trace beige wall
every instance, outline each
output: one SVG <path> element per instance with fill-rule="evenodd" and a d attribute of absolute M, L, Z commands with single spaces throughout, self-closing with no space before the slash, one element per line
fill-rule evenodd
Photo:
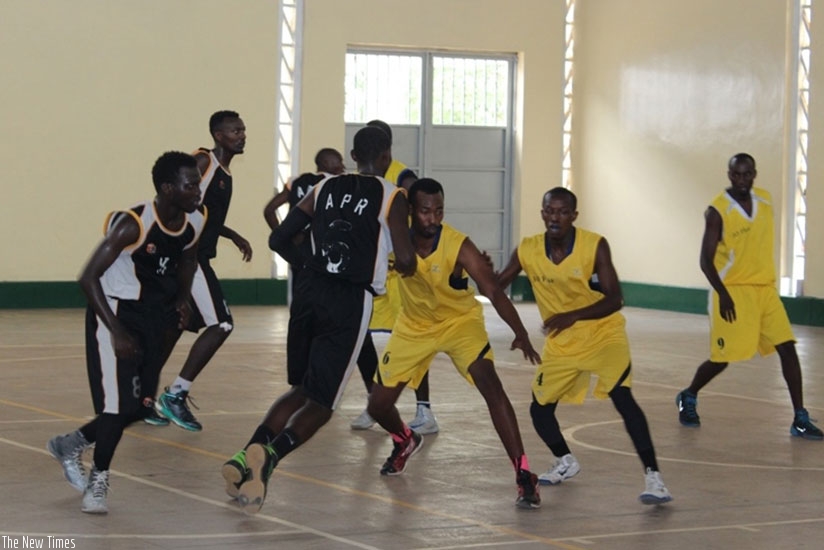
<path fill-rule="evenodd" d="M 260 210 L 272 191 L 278 27 L 277 1 L 195 0 L 128 2 L 124 0 L 6 0 L 0 4 L 0 114 L 5 142 L 0 149 L 4 193 L 0 208 L 0 281 L 73 280 L 97 240 L 105 212 L 151 196 L 150 166 L 161 151 L 211 145 L 207 130 L 208 114 L 223 107 L 239 110 L 249 130 L 247 152 L 231 164 L 237 184 L 228 223 L 252 241 L 256 255 L 251 265 L 242 264 L 230 243 L 222 243 L 216 268 L 223 278 L 268 277 L 271 265 Z M 781 212 L 785 129 L 786 3 L 781 0 L 725 0 L 722 10 L 715 0 L 577 0 L 574 188 L 581 198 L 579 224 L 604 233 L 609 239 L 622 280 L 678 286 L 705 287 L 697 260 L 705 204 L 725 186 L 725 162 L 732 153 L 746 149 L 758 159 L 760 184 L 771 191 Z M 344 57 L 347 45 L 438 48 L 461 51 L 517 52 L 519 65 L 513 240 L 543 230 L 538 213 L 542 192 L 560 182 L 563 62 L 564 0 L 523 0 L 507 3 L 496 0 L 306 0 L 299 157 L 301 169 L 311 169 L 313 153 L 321 146 L 343 147 Z M 824 193 L 816 183 L 824 176 L 824 105 L 820 108 L 815 94 L 824 77 L 824 55 L 814 56 L 806 294 L 824 297 L 824 260 L 822 256 Z M 815 47 L 823 51 L 824 17 L 813 17 Z"/>
<path fill-rule="evenodd" d="M 690 287 L 707 286 L 698 264 L 703 214 L 711 199 L 727 186 L 726 162 L 733 153 L 746 150 L 756 158 L 759 173 L 756 183 L 772 192 L 778 214 L 782 211 L 786 5 L 782 0 L 693 0 L 687 3 L 680 0 L 578 0 L 576 14 L 577 32 L 574 146 L 575 189 L 581 201 L 579 222 L 607 235 L 622 280 Z"/>
<path fill-rule="evenodd" d="M 504 3 L 499 0 L 420 0 L 413 2 L 398 0 L 309 0 L 306 5 L 300 150 L 301 167 L 312 170 L 312 158 L 319 147 L 330 146 L 342 149 L 344 144 L 344 91 L 343 86 L 345 53 L 348 45 L 397 47 L 412 46 L 460 51 L 518 53 L 521 73 L 518 84 L 524 116 L 516 122 L 516 140 L 521 148 L 516 164 L 514 236 L 538 232 L 543 229 L 539 215 L 541 194 L 551 186 L 560 184 L 563 66 L 564 37 L 563 30 L 564 0 L 526 0 Z"/>
<path fill-rule="evenodd" d="M 824 94 L 824 10 L 818 9 L 812 19 L 812 49 L 814 53 L 811 58 L 811 103 L 810 107 L 811 119 L 809 131 L 809 153 L 807 201 L 808 214 L 807 225 L 806 260 L 804 290 L 806 295 L 824 298 L 824 233 L 824 97 L 820 94 Z M 816 3 L 815 8 L 821 8 L 821 4 Z"/>
<path fill-rule="evenodd" d="M 249 238 L 257 255 L 252 265 L 244 265 L 231 245 L 222 244 L 219 272 L 225 277 L 266 277 L 270 270 L 266 228 L 260 212 L 273 191 L 274 101 L 278 35 L 276 2 L 227 2 L 220 0 L 145 0 L 140 2 L 93 0 L 4 0 L 0 5 L 0 114 L 4 142 L 0 149 L 0 164 L 3 168 L 3 199 L 0 203 L 0 281 L 74 280 L 100 236 L 104 216 L 110 209 L 123 208 L 154 195 L 150 174 L 154 160 L 167 149 L 189 150 L 213 144 L 208 132 L 208 118 L 214 110 L 230 108 L 240 112 L 248 127 L 247 152 L 231 164 L 236 183 L 228 224 Z"/>

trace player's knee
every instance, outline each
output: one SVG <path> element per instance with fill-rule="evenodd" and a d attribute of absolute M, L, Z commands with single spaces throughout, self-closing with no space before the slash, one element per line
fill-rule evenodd
<path fill-rule="evenodd" d="M 555 410 L 557 406 L 557 403 L 552 403 L 544 405 L 540 404 L 533 398 L 530 408 L 530 414 L 533 421 L 539 423 L 545 420 L 553 418 L 555 415 Z"/>

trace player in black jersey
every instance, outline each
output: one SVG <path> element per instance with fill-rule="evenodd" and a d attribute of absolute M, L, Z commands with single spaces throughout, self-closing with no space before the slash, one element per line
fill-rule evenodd
<path fill-rule="evenodd" d="M 86 318 L 86 345 L 87 367 L 96 418 L 73 432 L 50 439 L 47 449 L 62 464 L 66 480 L 83 494 L 81 511 L 89 513 L 106 513 L 110 462 L 126 426 L 144 416 L 154 396 L 170 335 L 175 335 L 188 323 L 191 312 L 188 302 L 194 273 L 197 266 L 197 242 L 203 230 L 206 215 L 200 204 L 199 174 L 195 158 L 185 153 L 167 152 L 156 161 L 152 173 L 156 194 L 155 199 L 109 215 L 105 236 L 82 271 L 80 284 L 89 302 Z M 87 478 L 82 460 L 83 450 L 95 446 L 91 473 Z"/>
<path fill-rule="evenodd" d="M 404 275 L 415 273 L 416 261 L 407 226 L 408 206 L 404 192 L 382 177 L 391 162 L 391 150 L 387 135 L 376 128 L 364 128 L 355 135 L 352 157 L 358 164 L 359 174 L 346 174 L 326 179 L 316 185 L 270 235 L 270 247 L 292 264 L 301 263 L 303 256 L 291 240 L 310 222 L 313 252 L 299 278 L 291 307 L 287 345 L 287 370 L 290 389 L 275 401 L 243 450 L 235 454 L 222 468 L 227 490 L 247 513 L 256 513 L 263 504 L 269 477 L 279 460 L 308 440 L 329 420 L 341 397 L 347 380 L 355 365 L 371 316 L 373 295 L 383 293 L 389 252 L 395 251 L 395 270 Z"/>
<path fill-rule="evenodd" d="M 214 113 L 209 120 L 209 128 L 214 141 L 214 149 L 200 148 L 194 154 L 201 174 L 200 189 L 209 215 L 198 249 L 198 267 L 192 287 L 193 315 L 187 330 L 196 332 L 205 327 L 192 346 L 177 378 L 157 399 L 157 411 L 161 414 L 149 418 L 146 422 L 163 425 L 166 418 L 183 428 L 192 431 L 200 431 L 202 427 L 188 407 L 187 400 L 192 383 L 232 332 L 234 325 L 233 319 L 218 279 L 210 262 L 217 254 L 217 242 L 219 237 L 229 238 L 240 250 L 244 262 L 252 259 L 252 249 L 248 241 L 225 224 L 232 194 L 233 181 L 229 166 L 234 156 L 243 154 L 246 140 L 246 127 L 237 112 L 225 110 Z"/>

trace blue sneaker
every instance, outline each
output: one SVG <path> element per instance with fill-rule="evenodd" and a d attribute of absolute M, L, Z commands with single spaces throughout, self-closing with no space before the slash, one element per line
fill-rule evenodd
<path fill-rule="evenodd" d="M 190 431 L 201 431 L 202 427 L 190 410 L 187 404 L 187 400 L 192 402 L 193 406 L 197 407 L 190 397 L 188 391 L 181 391 L 173 394 L 167 386 L 164 391 L 158 398 L 156 404 L 157 411 L 180 427 Z"/>
<path fill-rule="evenodd" d="M 684 390 L 676 396 L 676 401 L 679 411 L 679 420 L 682 425 L 689 427 L 700 427 L 700 418 L 696 411 L 697 401 L 697 395 L 687 390 Z"/>
<path fill-rule="evenodd" d="M 824 435 L 821 430 L 814 425 L 810 420 L 808 411 L 803 408 L 797 410 L 795 414 L 795 418 L 791 426 L 790 431 L 791 435 L 805 439 L 812 440 L 820 440 L 824 439 Z"/>

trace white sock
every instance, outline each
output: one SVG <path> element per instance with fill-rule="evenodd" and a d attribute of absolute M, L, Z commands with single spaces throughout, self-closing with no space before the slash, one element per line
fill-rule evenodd
<path fill-rule="evenodd" d="M 174 382 L 170 387 L 170 393 L 179 393 L 182 391 L 189 391 L 193 383 L 178 376 Z"/>

